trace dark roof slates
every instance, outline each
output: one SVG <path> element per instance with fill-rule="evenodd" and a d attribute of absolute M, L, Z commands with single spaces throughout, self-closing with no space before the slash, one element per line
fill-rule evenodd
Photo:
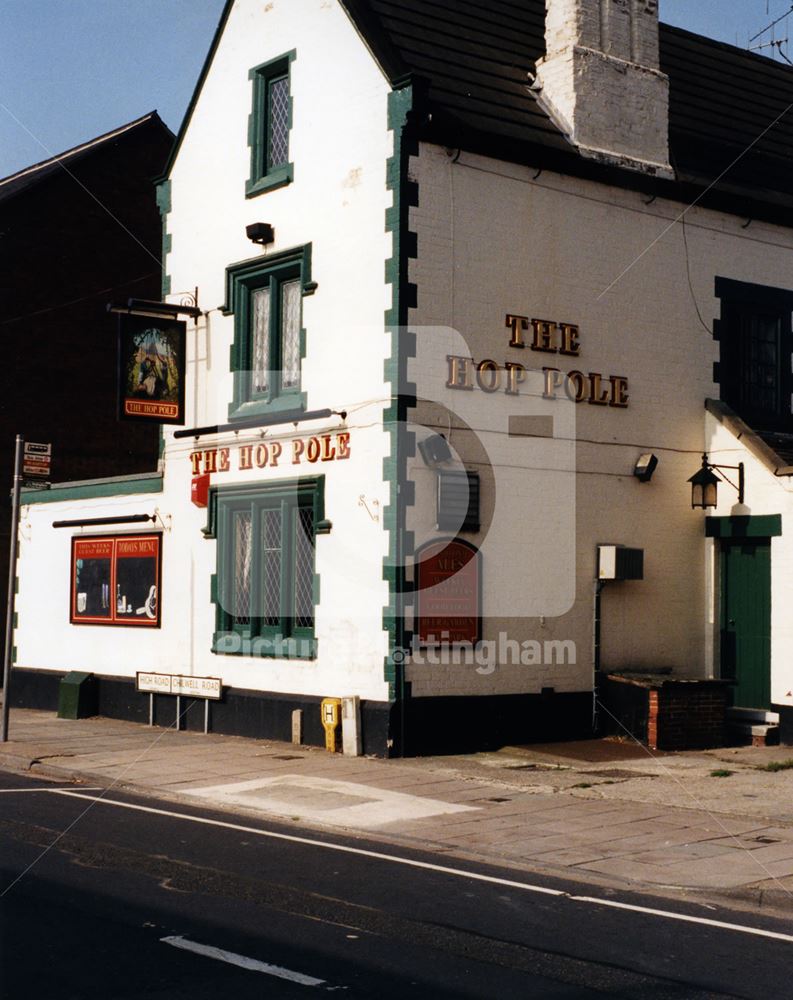
<path fill-rule="evenodd" d="M 39 162 L 28 166 L 5 178 L 0 179 L 0 200 L 9 199 L 50 178 L 75 168 L 77 164 L 123 140 L 129 134 L 143 128 L 152 127 L 160 129 L 172 136 L 172 134 L 155 110 L 136 119 Z"/>
<path fill-rule="evenodd" d="M 446 47 L 453 48 L 462 43 L 468 43 L 473 46 L 481 45 L 484 41 L 495 54 L 494 63 L 506 54 L 515 59 L 522 59 L 529 67 L 534 61 L 517 39 L 506 37 L 496 29 L 481 25 L 469 26 L 451 21 L 438 21 L 417 13 L 407 16 L 400 16 L 397 12 L 385 11 L 382 15 L 382 24 L 393 40 L 397 34 L 406 37 L 417 37 L 429 40 L 440 50 Z"/>
<path fill-rule="evenodd" d="M 470 68 L 466 71 L 461 69 L 458 62 L 454 60 L 438 59 L 429 46 L 416 45 L 413 50 L 406 50 L 419 70 L 426 71 L 434 65 L 439 69 L 434 75 L 435 79 L 444 79 L 457 82 L 461 87 L 469 87 L 479 93 L 491 93 L 493 100 L 505 100 L 536 108 L 536 100 L 529 90 L 529 82 L 520 69 L 512 67 L 501 67 L 499 74 L 488 74 L 483 70 Z"/>
<path fill-rule="evenodd" d="M 451 23 L 457 26 L 474 30 L 482 30 L 483 26 L 491 26 L 506 37 L 512 36 L 521 39 L 529 37 L 538 29 L 537 36 L 541 40 L 544 36 L 543 22 L 538 25 L 536 19 L 530 16 L 530 10 L 525 3 L 507 9 L 498 7 L 497 0 L 489 0 L 486 14 L 483 18 L 482 3 L 462 0 L 395 0 L 371 0 L 372 8 L 381 15 L 397 7 L 404 12 L 422 16 L 431 20 Z"/>

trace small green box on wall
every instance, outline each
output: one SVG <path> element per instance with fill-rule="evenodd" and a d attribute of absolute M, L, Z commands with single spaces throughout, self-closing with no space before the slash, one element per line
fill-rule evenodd
<path fill-rule="evenodd" d="M 90 717 L 97 714 L 97 685 L 93 674 L 75 671 L 71 671 L 60 681 L 57 718 L 66 719 L 76 719 Z"/>

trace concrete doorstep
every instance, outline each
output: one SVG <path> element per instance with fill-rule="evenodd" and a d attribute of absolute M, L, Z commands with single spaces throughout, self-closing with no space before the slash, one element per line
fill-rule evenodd
<path fill-rule="evenodd" d="M 0 745 L 0 768 L 121 789 L 257 816 L 357 833 L 398 844 L 460 855 L 525 870 L 541 869 L 637 889 L 725 894 L 733 901 L 793 912 L 793 765 L 793 748 L 744 748 L 692 753 L 657 754 L 631 742 L 599 741 L 514 748 L 464 756 L 387 760 L 347 757 L 311 747 L 217 735 L 182 732 L 99 718 L 68 721 L 42 711 L 12 710 L 8 742 Z"/>

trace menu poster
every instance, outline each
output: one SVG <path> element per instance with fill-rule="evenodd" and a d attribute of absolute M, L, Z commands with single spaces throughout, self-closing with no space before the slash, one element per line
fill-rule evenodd
<path fill-rule="evenodd" d="M 161 536 L 157 534 L 82 538 L 72 538 L 72 577 L 70 621 L 74 624 L 100 624 L 160 627 Z"/>
<path fill-rule="evenodd" d="M 113 617 L 110 601 L 112 575 L 113 543 L 111 539 L 92 539 L 73 539 L 72 564 L 73 593 L 72 598 L 72 620 L 91 622 L 107 622 Z"/>
<path fill-rule="evenodd" d="M 416 632 L 420 647 L 452 645 L 462 643 L 477 644 L 481 636 L 481 585 L 479 552 L 475 547 L 460 539 L 442 539 L 426 543 L 416 551 L 416 571 L 417 611 Z"/>

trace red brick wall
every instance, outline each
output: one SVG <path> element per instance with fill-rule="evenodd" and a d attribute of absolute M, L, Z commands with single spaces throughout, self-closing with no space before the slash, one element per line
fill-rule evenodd
<path fill-rule="evenodd" d="M 649 747 L 664 750 L 705 749 L 723 745 L 727 702 L 727 689 L 725 685 L 705 682 L 669 682 L 648 691 L 649 701 L 647 740 Z"/>

